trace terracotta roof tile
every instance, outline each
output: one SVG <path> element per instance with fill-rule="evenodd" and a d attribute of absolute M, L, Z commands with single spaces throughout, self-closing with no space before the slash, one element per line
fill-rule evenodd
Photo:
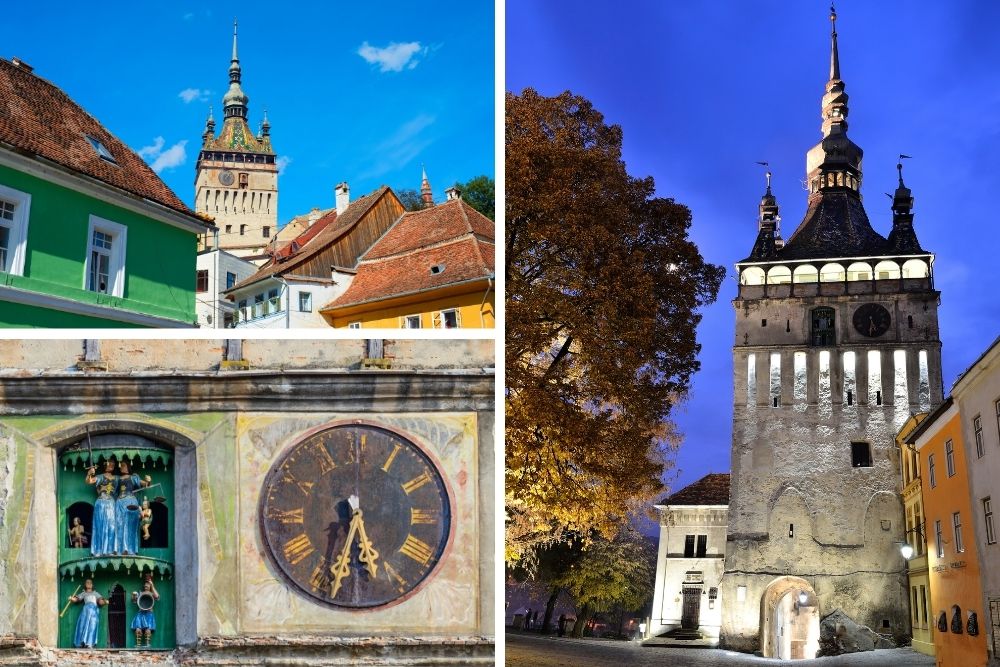
<path fill-rule="evenodd" d="M 359 265 L 357 274 L 346 292 L 322 309 L 331 309 L 360 304 L 484 278 L 493 274 L 494 244 L 480 240 L 469 234 L 461 238 L 418 251 L 370 261 L 366 260 Z M 435 274 L 431 272 L 431 266 L 444 265 L 444 271 Z"/>
<path fill-rule="evenodd" d="M 729 505 L 730 473 L 711 473 L 662 500 L 659 504 L 664 505 Z"/>
<path fill-rule="evenodd" d="M 323 217 L 330 220 L 298 250 L 276 262 L 272 260 L 263 266 L 258 272 L 238 283 L 232 289 L 237 289 L 275 275 L 285 274 L 311 259 L 333 244 L 352 228 L 385 194 L 391 192 L 388 186 L 383 186 L 375 191 L 352 202 L 344 212 L 338 215 L 335 210 Z M 321 222 L 317 220 L 314 227 Z"/>
<path fill-rule="evenodd" d="M 139 156 L 104 127 L 56 86 L 32 73 L 24 67 L 0 58 L 0 143 L 11 145 L 17 153 L 37 156 L 125 191 L 194 217 L 194 213 L 180 200 Z M 114 158 L 117 166 L 100 157 L 85 135 L 91 136 L 103 144 Z"/>
<path fill-rule="evenodd" d="M 464 234 L 475 234 L 485 239 L 494 240 L 494 223 L 462 200 L 458 199 L 446 202 L 428 209 L 405 213 L 395 224 L 364 256 L 365 261 L 390 256 L 456 238 Z"/>

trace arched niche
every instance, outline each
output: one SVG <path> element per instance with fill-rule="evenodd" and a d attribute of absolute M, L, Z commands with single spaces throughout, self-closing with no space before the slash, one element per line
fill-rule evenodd
<path fill-rule="evenodd" d="M 854 262 L 847 267 L 847 271 L 846 273 L 848 281 L 869 281 L 872 277 L 872 269 L 871 265 L 865 262 Z"/>
<path fill-rule="evenodd" d="M 910 259 L 903 263 L 901 270 L 903 278 L 927 278 L 929 275 L 929 271 L 927 263 L 923 260 L 919 259 Z"/>
<path fill-rule="evenodd" d="M 94 508 L 92 503 L 81 501 L 72 504 L 65 509 L 65 525 L 67 528 L 63 540 L 67 548 L 79 548 L 83 550 L 89 550 L 91 534 L 90 528 L 92 524 Z M 78 547 L 74 547 L 74 538 L 78 536 L 75 530 L 76 525 L 84 527 L 82 546 Z"/>
<path fill-rule="evenodd" d="M 765 280 L 765 271 L 761 268 L 754 265 L 743 270 L 741 274 L 741 284 L 746 285 L 763 285 Z"/>
<path fill-rule="evenodd" d="M 896 262 L 889 260 L 884 260 L 879 262 L 875 265 L 874 270 L 876 280 L 896 279 L 900 278 L 900 267 Z"/>
<path fill-rule="evenodd" d="M 793 274 L 793 283 L 815 283 L 818 279 L 818 272 L 815 266 L 807 264 L 795 267 Z"/>
<path fill-rule="evenodd" d="M 828 263 L 823 265 L 820 271 L 820 282 L 842 282 L 845 278 L 845 273 L 843 265 L 836 263 Z"/>
<path fill-rule="evenodd" d="M 767 280 L 768 284 L 786 284 L 791 282 L 792 278 L 791 270 L 786 266 L 774 266 L 767 272 Z"/>

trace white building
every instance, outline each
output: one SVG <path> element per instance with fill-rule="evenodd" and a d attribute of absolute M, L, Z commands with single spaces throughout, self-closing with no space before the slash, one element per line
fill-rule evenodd
<path fill-rule="evenodd" d="M 200 252 L 197 257 L 196 305 L 198 327 L 207 328 L 228 328 L 234 320 L 235 304 L 226 298 L 223 292 L 253 274 L 258 268 L 252 263 L 223 250 L 215 249 Z"/>
<path fill-rule="evenodd" d="M 346 268 L 331 272 L 331 279 L 292 274 L 268 276 L 233 292 L 236 306 L 234 326 L 240 328 L 326 328 L 330 326 L 319 312 L 320 307 L 343 294 L 352 280 L 354 272 Z"/>
<path fill-rule="evenodd" d="M 651 637 L 662 637 L 680 642 L 690 641 L 714 646 L 718 644 L 722 617 L 719 587 L 724 572 L 729 496 L 729 473 L 712 473 L 671 495 L 660 505 L 655 505 L 661 519 L 655 588 L 649 633 Z"/>

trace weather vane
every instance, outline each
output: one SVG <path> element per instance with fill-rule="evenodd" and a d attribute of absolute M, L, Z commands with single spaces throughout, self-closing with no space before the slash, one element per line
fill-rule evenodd
<path fill-rule="evenodd" d="M 765 167 L 766 171 L 765 175 L 767 188 L 770 189 L 771 185 L 771 178 L 772 174 L 769 169 L 769 163 L 765 161 L 757 161 L 756 164 L 760 165 Z"/>

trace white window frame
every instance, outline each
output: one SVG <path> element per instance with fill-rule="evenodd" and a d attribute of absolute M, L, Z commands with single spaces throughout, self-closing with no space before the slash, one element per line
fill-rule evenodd
<path fill-rule="evenodd" d="M 436 312 L 434 316 L 433 328 L 440 329 L 449 328 L 445 326 L 445 313 L 454 313 L 455 315 L 456 326 L 452 328 L 462 328 L 460 309 L 456 308 L 448 308 Z"/>
<path fill-rule="evenodd" d="M 358 329 L 362 328 L 362 324 L 361 321 L 356 321 L 352 322 L 348 322 L 348 329 Z"/>
<path fill-rule="evenodd" d="M 982 500 L 984 519 L 986 544 L 996 544 L 997 540 L 993 520 L 993 515 L 991 503 L 991 497 L 987 497 Z"/>
<path fill-rule="evenodd" d="M 310 313 L 313 312 L 312 303 L 312 293 L 309 291 L 298 291 L 298 308 L 299 312 L 306 312 Z M 306 300 L 304 305 L 303 298 L 304 296 Z"/>
<path fill-rule="evenodd" d="M 120 298 L 124 296 L 127 236 L 127 226 L 104 219 L 94 215 L 90 215 L 86 240 L 86 251 L 83 275 L 83 290 L 101 293 L 96 290 L 88 290 L 87 284 L 91 267 L 93 236 L 95 231 L 100 231 L 112 237 L 112 245 L 109 262 L 109 278 L 110 284 L 107 294 Z"/>
<path fill-rule="evenodd" d="M 423 328 L 422 315 L 418 313 L 416 314 L 412 314 L 406 315 L 401 317 L 401 328 L 406 329 L 418 329 Z M 417 326 L 411 326 L 410 322 L 411 318 L 416 318 Z"/>
<path fill-rule="evenodd" d="M 953 531 L 956 553 L 960 553 L 965 552 L 960 512 L 955 512 L 952 514 L 953 524 Z"/>
<path fill-rule="evenodd" d="M 31 195 L 0 184 L 0 197 L 12 202 L 15 207 L 13 221 L 1 223 L 9 230 L 7 269 L 0 265 L 0 271 L 15 275 L 23 275 L 26 253 L 27 230 L 29 222 Z"/>

